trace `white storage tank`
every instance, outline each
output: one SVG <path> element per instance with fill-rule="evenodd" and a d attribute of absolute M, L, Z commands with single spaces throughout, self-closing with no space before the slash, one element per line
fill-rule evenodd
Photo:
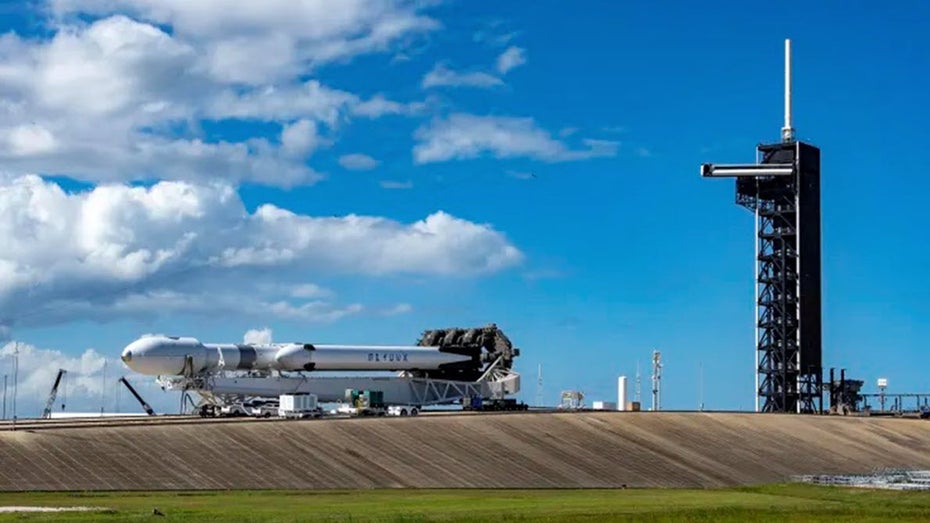
<path fill-rule="evenodd" d="M 618 381 L 618 396 L 616 405 L 617 409 L 623 411 L 627 410 L 627 376 L 619 376 Z"/>

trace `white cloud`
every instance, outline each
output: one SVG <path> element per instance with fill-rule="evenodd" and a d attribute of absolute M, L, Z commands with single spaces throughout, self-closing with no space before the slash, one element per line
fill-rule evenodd
<path fill-rule="evenodd" d="M 259 344 L 266 345 L 272 343 L 272 330 L 266 327 L 261 329 L 251 329 L 246 332 L 243 337 L 243 342 L 247 344 Z"/>
<path fill-rule="evenodd" d="M 525 49 L 514 46 L 511 46 L 505 50 L 502 54 L 498 56 L 496 64 L 497 69 L 500 74 L 506 74 L 513 69 L 527 62 L 525 51 Z"/>
<path fill-rule="evenodd" d="M 198 42 L 213 50 L 213 74 L 229 75 L 242 81 L 265 80 L 284 74 L 295 64 L 308 63 L 312 65 L 348 59 L 361 54 L 388 51 L 405 37 L 437 29 L 440 25 L 438 21 L 420 13 L 416 3 L 403 0 L 372 2 L 365 0 L 266 0 L 256 3 L 233 0 L 201 0 L 194 2 L 186 0 L 51 0 L 52 11 L 60 16 L 83 14 L 103 16 L 126 11 L 144 20 L 171 26 L 176 35 Z M 248 68 L 258 68 L 261 74 L 239 72 L 244 64 Z M 247 56 L 260 59 L 242 62 Z M 273 56 L 260 54 L 273 51 Z"/>
<path fill-rule="evenodd" d="M 0 40 L 0 83 L 10 87 L 0 93 L 0 159 L 7 169 L 20 172 L 34 171 L 68 175 L 95 182 L 141 179 L 224 179 L 231 182 L 247 181 L 284 186 L 312 183 L 321 177 L 301 161 L 262 138 L 252 138 L 239 142 L 209 142 L 195 136 L 169 130 L 180 122 L 209 118 L 227 117 L 239 106 L 211 107 L 221 99 L 219 87 L 198 74 L 196 51 L 160 29 L 119 15 L 79 27 L 62 27 L 49 42 L 25 42 L 12 35 Z M 329 112 L 319 109 L 314 116 L 329 116 L 333 100 L 321 89 L 306 96 L 318 95 L 317 106 L 326 106 Z"/>
<path fill-rule="evenodd" d="M 367 100 L 349 92 L 328 87 L 310 76 L 315 64 L 376 52 L 391 52 L 408 44 L 410 36 L 434 29 L 438 23 L 405 2 L 384 2 L 373 6 L 359 0 L 349 0 L 333 5 L 318 1 L 274 0 L 259 7 L 218 0 L 198 2 L 131 0 L 59 0 L 51 2 L 50 37 L 25 39 L 11 33 L 0 37 L 0 161 L 9 172 L 61 174 L 96 183 L 159 179 L 222 180 L 232 183 L 249 182 L 286 187 L 313 183 L 322 177 L 305 164 L 305 156 L 318 144 L 304 131 L 296 149 L 277 145 L 260 126 L 239 126 L 245 135 L 232 142 L 203 136 L 203 121 L 274 122 L 305 131 L 316 125 L 315 136 L 327 136 L 321 126 L 337 129 L 351 116 L 378 117 L 387 114 L 417 115 L 426 106 L 422 102 L 400 103 L 379 95 Z"/>
<path fill-rule="evenodd" d="M 400 181 L 384 180 L 380 182 L 381 188 L 392 190 L 397 190 L 410 189 L 414 187 L 412 181 Z"/>
<path fill-rule="evenodd" d="M 378 166 L 380 162 L 369 156 L 357 153 L 355 154 L 348 154 L 339 157 L 338 162 L 344 168 L 350 170 L 371 170 Z"/>
<path fill-rule="evenodd" d="M 284 151 L 291 155 L 302 156 L 306 155 L 313 151 L 320 143 L 320 138 L 317 133 L 317 127 L 316 123 L 310 120 L 301 119 L 294 123 L 285 126 L 281 133 L 281 141 Z"/>
<path fill-rule="evenodd" d="M 409 225 L 375 216 L 316 217 L 294 213 L 267 203 L 250 214 L 231 185 L 161 182 L 149 187 L 107 185 L 76 193 L 66 193 L 56 184 L 33 176 L 0 180 L 0 304 L 0 326 L 46 324 L 77 318 L 103 318 L 177 312 L 212 315 L 237 314 L 242 315 L 271 314 L 285 318 L 328 321 L 361 311 L 361 305 L 334 303 L 330 295 L 306 285 L 306 274 L 384 275 L 389 274 L 462 275 L 496 272 L 521 263 L 523 254 L 492 226 L 461 220 L 440 211 Z"/>
<path fill-rule="evenodd" d="M 426 74 L 422 81 L 422 87 L 427 88 L 444 86 L 457 87 L 471 87 L 488 88 L 503 85 L 503 81 L 499 78 L 493 75 L 483 72 L 457 72 L 449 69 L 441 64 L 436 64 L 433 69 Z"/>
<path fill-rule="evenodd" d="M 393 114 L 402 115 L 417 115 L 422 113 L 427 109 L 428 102 L 416 102 L 402 103 L 386 99 L 383 94 L 378 94 L 367 100 L 357 102 L 352 108 L 352 113 L 356 115 L 372 118 L 376 118 L 385 115 Z"/>
<path fill-rule="evenodd" d="M 313 283 L 306 283 L 304 284 L 299 284 L 292 287 L 289 294 L 294 297 L 299 298 L 324 298 L 332 296 L 333 292 Z"/>
<path fill-rule="evenodd" d="M 232 119 L 274 121 L 308 118 L 334 125 L 349 107 L 358 103 L 357 97 L 350 93 L 326 87 L 316 80 L 310 80 L 298 85 L 288 85 L 281 87 L 270 86 L 243 91 L 229 89 L 220 93 L 212 99 L 206 109 L 208 117 L 216 119 Z"/>
<path fill-rule="evenodd" d="M 8 137 L 8 150 L 12 156 L 29 156 L 52 152 L 56 147 L 56 139 L 48 129 L 38 125 L 33 124 L 31 125 L 20 125 L 9 130 Z"/>
<path fill-rule="evenodd" d="M 532 118 L 497 116 L 480 116 L 458 113 L 443 119 L 435 119 L 429 124 L 421 127 L 414 133 L 418 143 L 413 147 L 414 162 L 421 164 L 459 159 L 477 158 L 487 153 L 497 158 L 526 157 L 551 162 L 579 160 L 601 157 L 611 157 L 616 155 L 619 143 L 614 141 L 587 139 L 580 140 L 584 148 L 572 148 L 555 138 L 547 131 L 537 126 Z"/>
<path fill-rule="evenodd" d="M 281 34 L 263 34 L 259 35 L 235 36 L 209 44 L 205 52 L 205 65 L 210 77 L 222 83 L 253 85 L 261 85 L 278 82 L 294 76 L 300 72 L 300 63 L 296 55 L 295 42 Z"/>
<path fill-rule="evenodd" d="M 133 111 L 146 102 L 158 102 L 184 92 L 185 84 L 190 84 L 196 57 L 194 49 L 155 27 L 119 15 L 97 21 L 84 28 L 63 27 L 47 45 L 34 47 L 31 54 L 36 63 L 36 75 L 33 86 L 41 106 L 66 111 L 75 111 L 94 116 L 112 115 L 121 111 Z"/>

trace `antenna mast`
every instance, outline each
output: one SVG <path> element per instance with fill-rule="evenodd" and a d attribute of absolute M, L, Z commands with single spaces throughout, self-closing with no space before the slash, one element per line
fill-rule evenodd
<path fill-rule="evenodd" d="M 794 130 L 792 126 L 792 109 L 791 86 L 791 43 L 790 39 L 785 39 L 785 68 L 784 109 L 784 125 L 782 129 L 782 138 L 783 142 L 790 142 L 794 140 Z"/>
<path fill-rule="evenodd" d="M 641 402 L 641 381 L 640 364 L 638 360 L 636 365 L 635 388 L 635 397 L 634 401 Z"/>
<path fill-rule="evenodd" d="M 653 355 L 652 394 L 652 411 L 659 411 L 661 407 L 661 371 L 662 367 L 661 360 L 661 354 L 659 350 L 654 350 Z"/>

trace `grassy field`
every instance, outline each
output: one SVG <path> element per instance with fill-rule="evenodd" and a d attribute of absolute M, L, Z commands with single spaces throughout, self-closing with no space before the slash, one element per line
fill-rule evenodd
<path fill-rule="evenodd" d="M 379 521 L 475 521 L 586 521 L 925 521 L 930 520 L 930 493 L 877 491 L 794 485 L 774 485 L 763 487 L 717 490 L 533 490 L 486 491 L 468 490 L 395 490 L 306 492 L 284 491 L 97 493 L 0 493 L 0 506 L 107 507 L 106 512 L 12 513 L 0 514 L 0 521 L 123 521 L 152 520 L 155 506 L 166 516 L 153 519 L 170 521 Z"/>

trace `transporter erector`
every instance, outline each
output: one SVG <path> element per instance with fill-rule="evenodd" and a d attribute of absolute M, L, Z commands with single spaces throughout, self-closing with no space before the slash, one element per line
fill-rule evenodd
<path fill-rule="evenodd" d="M 512 370 L 513 360 L 520 352 L 493 323 L 485 327 L 468 329 L 453 328 L 425 331 L 416 345 L 337 345 L 302 343 L 204 343 L 193 337 L 146 335 L 132 342 L 122 351 L 121 358 L 129 369 L 142 374 L 156 376 L 163 388 L 197 393 L 202 400 L 193 407 L 219 407 L 253 398 L 277 397 L 281 394 L 313 393 L 323 402 L 342 401 L 347 389 L 383 390 L 385 403 L 423 406 L 455 403 L 476 398 L 500 400 L 519 391 L 519 375 Z M 332 376 L 335 371 L 353 373 L 349 376 Z"/>

